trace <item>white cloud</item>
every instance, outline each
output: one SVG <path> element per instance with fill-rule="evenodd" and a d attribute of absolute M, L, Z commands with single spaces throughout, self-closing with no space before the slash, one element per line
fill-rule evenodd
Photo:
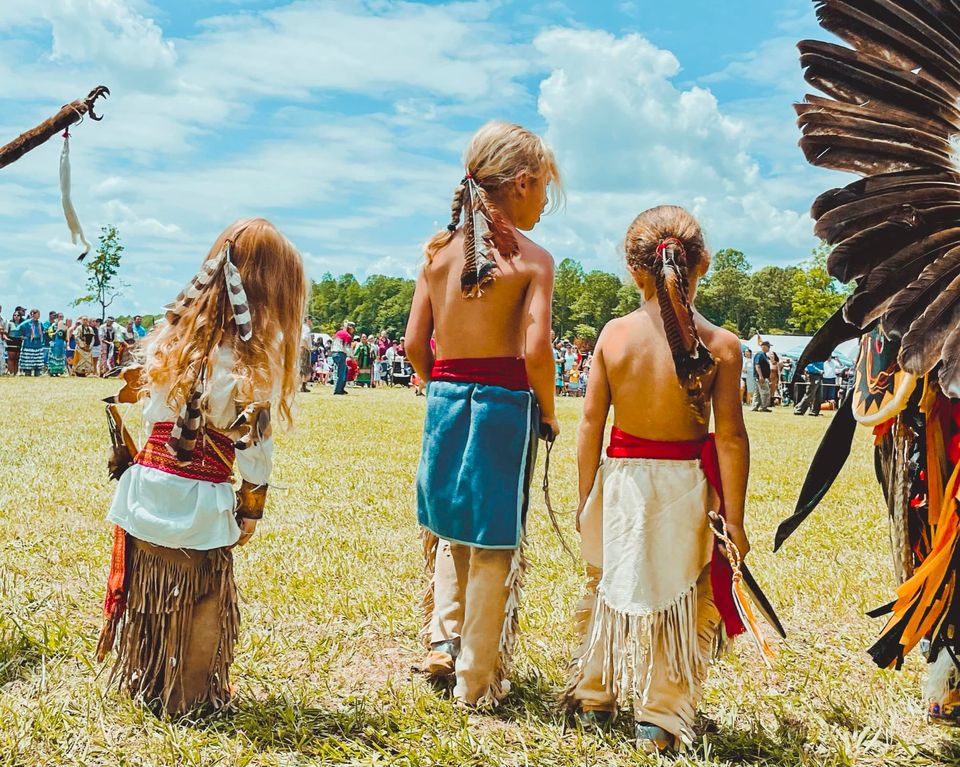
<path fill-rule="evenodd" d="M 696 85 L 681 90 L 673 82 L 681 70 L 677 57 L 636 34 L 619 37 L 601 31 L 557 29 L 539 34 L 534 43 L 552 73 L 541 83 L 539 109 L 547 122 L 547 139 L 555 148 L 569 187 L 566 221 L 559 225 L 549 220 L 544 228 L 547 237 L 565 249 L 554 255 L 582 257 L 596 267 L 617 269 L 621 256 L 612 245 L 620 242 L 632 217 L 649 206 L 666 203 L 682 204 L 700 218 L 713 247 L 737 246 L 766 261 L 774 250 L 781 259 L 795 242 L 804 250 L 812 238 L 812 224 L 805 215 L 782 202 L 782 188 L 763 175 L 751 151 L 750 132 L 742 122 L 723 112 L 711 91 Z"/>

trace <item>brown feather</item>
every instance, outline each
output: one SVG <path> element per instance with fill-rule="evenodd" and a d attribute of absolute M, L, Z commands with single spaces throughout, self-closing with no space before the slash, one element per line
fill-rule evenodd
<path fill-rule="evenodd" d="M 930 17 L 919 4 L 903 0 L 859 0 L 855 8 L 853 3 L 842 0 L 831 0 L 818 9 L 818 16 L 823 26 L 854 46 L 884 60 L 892 67 L 907 70 L 919 68 L 935 69 L 956 83 L 960 83 L 960 71 L 955 62 L 960 60 L 960 47 L 940 31 L 950 32 L 941 18 Z"/>
<path fill-rule="evenodd" d="M 941 357 L 943 364 L 938 376 L 941 389 L 946 396 L 953 398 L 960 398 L 960 326 L 954 328 L 947 338 L 942 348 Z"/>
<path fill-rule="evenodd" d="M 960 277 L 955 277 L 950 283 L 911 326 L 903 336 L 898 362 L 906 372 L 919 376 L 926 375 L 940 360 L 941 352 L 947 337 L 960 323 Z"/>
<path fill-rule="evenodd" d="M 949 285 L 960 272 L 960 247 L 953 247 L 927 266 L 916 279 L 899 292 L 889 304 L 881 322 L 885 335 L 889 338 L 899 339 L 904 335 L 913 323 Z M 948 231 L 960 233 L 960 228 Z"/>
<path fill-rule="evenodd" d="M 941 231 L 923 238 L 896 252 L 870 271 L 859 281 L 855 290 L 844 305 L 844 316 L 850 322 L 864 328 L 877 317 L 885 303 L 902 291 L 905 286 L 909 285 L 919 278 L 924 269 L 953 247 L 960 244 L 960 227 Z M 889 329 L 884 319 L 885 332 Z M 888 306 L 883 311 L 890 311 Z"/>
<path fill-rule="evenodd" d="M 480 195 L 483 205 L 483 209 L 489 224 L 489 232 L 488 241 L 502 258 L 510 259 L 519 254 L 519 246 L 515 228 L 492 201 L 489 196 L 481 188 Z"/>

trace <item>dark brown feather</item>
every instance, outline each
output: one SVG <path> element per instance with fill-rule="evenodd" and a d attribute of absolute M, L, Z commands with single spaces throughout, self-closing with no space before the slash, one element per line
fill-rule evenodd
<path fill-rule="evenodd" d="M 857 283 L 857 287 L 844 306 L 844 315 L 849 322 L 864 327 L 875 319 L 882 308 L 884 312 L 890 311 L 890 307 L 884 307 L 885 303 L 895 296 L 905 287 L 919 278 L 924 269 L 953 247 L 960 244 L 960 227 L 937 232 L 909 245 L 885 259 L 880 265 L 870 271 Z M 884 320 L 885 331 L 889 328 Z"/>
<path fill-rule="evenodd" d="M 881 323 L 884 333 L 888 338 L 899 339 L 906 333 L 912 324 L 943 292 L 960 272 L 960 247 L 953 247 L 927 266 L 918 277 L 898 293 L 888 306 L 882 318 Z M 952 239 L 956 242 L 960 229 L 948 230 L 955 233 Z"/>
<path fill-rule="evenodd" d="M 949 29 L 944 30 L 943 19 L 926 14 L 922 3 L 913 3 L 908 0 L 859 0 L 856 4 L 840 0 L 833 0 L 821 6 L 817 13 L 822 25 L 859 49 L 881 58 L 893 67 L 910 71 L 919 67 L 935 70 L 956 83 L 960 83 L 960 68 L 955 64 L 960 58 L 960 48 L 949 36 Z"/>
<path fill-rule="evenodd" d="M 926 375 L 938 362 L 946 339 L 960 323 L 960 277 L 956 277 L 950 283 L 911 326 L 903 336 L 898 362 L 906 372 L 919 376 Z"/>

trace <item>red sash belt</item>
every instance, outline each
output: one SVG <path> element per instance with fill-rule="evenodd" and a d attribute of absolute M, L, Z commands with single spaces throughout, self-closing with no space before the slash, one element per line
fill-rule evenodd
<path fill-rule="evenodd" d="M 155 423 L 151 435 L 135 460 L 135 463 L 189 479 L 219 483 L 230 482 L 235 456 L 233 442 L 229 436 L 210 429 L 204 429 L 198 436 L 197 444 L 190 464 L 182 465 L 168 450 L 166 445 L 174 424 L 168 421 Z"/>
<path fill-rule="evenodd" d="M 527 377 L 524 359 L 520 357 L 491 357 L 481 358 L 439 359 L 434 361 L 431 376 L 432 380 L 490 385 L 517 391 L 526 391 L 530 389 Z"/>
<path fill-rule="evenodd" d="M 706 479 L 718 498 L 718 513 L 725 518 L 725 510 L 719 462 L 714 433 L 709 434 L 701 440 L 668 442 L 644 439 L 625 432 L 614 425 L 606 455 L 612 458 L 642 458 L 668 460 L 699 460 Z M 711 566 L 711 579 L 715 604 L 723 620 L 727 635 L 731 637 L 743 633 L 745 629 L 733 599 L 732 586 L 732 569 L 725 555 L 720 550 L 719 543 L 715 537 Z"/>

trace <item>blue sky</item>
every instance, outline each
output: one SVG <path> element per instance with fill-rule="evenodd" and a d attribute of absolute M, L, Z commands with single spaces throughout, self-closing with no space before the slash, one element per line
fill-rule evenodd
<path fill-rule="evenodd" d="M 106 224 L 117 225 L 126 248 L 122 272 L 130 286 L 114 307 L 117 312 L 154 312 L 189 279 L 219 231 L 239 216 L 266 215 L 300 247 L 310 277 L 333 273 L 414 275 L 424 241 L 447 221 L 451 191 L 463 173 L 459 157 L 471 133 L 490 117 L 513 120 L 543 133 L 558 155 L 566 186 L 566 208 L 544 219 L 532 235 L 560 259 L 570 255 L 590 267 L 622 273 L 619 242 L 635 213 L 656 203 L 681 203 L 699 215 L 712 248 L 742 248 L 754 265 L 796 263 L 815 245 L 807 210 L 814 196 L 842 178 L 807 167 L 798 148 L 792 103 L 805 93 L 794 44 L 803 37 L 821 36 L 810 0 L 562 2 L 451 2 L 203 0 L 147 3 L 140 0 L 0 0 L 0 143 L 4 143 L 101 82 L 112 89 L 101 123 L 86 122 L 73 130 L 73 198 L 89 240 Z M 83 291 L 84 275 L 60 212 L 57 170 L 61 141 L 58 137 L 0 172 L 0 304 L 62 308 Z"/>

